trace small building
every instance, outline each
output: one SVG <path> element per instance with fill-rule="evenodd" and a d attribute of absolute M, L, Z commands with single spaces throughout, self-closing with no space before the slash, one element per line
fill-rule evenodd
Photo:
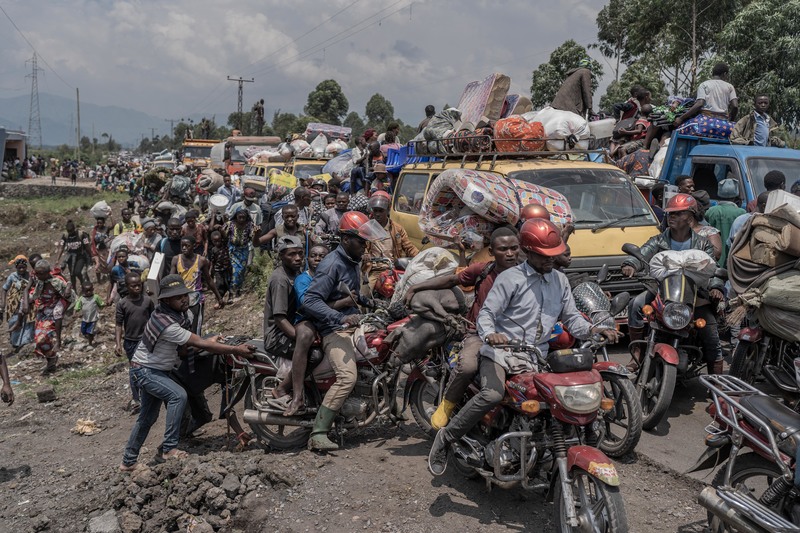
<path fill-rule="evenodd" d="M 16 159 L 23 160 L 26 156 L 26 148 L 27 134 L 21 131 L 8 130 L 4 127 L 0 127 L 0 148 L 2 146 L 3 160 L 9 160 L 13 161 Z"/>

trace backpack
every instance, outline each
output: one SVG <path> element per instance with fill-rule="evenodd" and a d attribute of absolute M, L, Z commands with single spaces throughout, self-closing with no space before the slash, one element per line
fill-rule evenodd
<path fill-rule="evenodd" d="M 187 197 L 192 185 L 192 183 L 190 179 L 184 176 L 178 175 L 172 177 L 170 188 L 170 195 L 174 195 L 183 198 Z"/>

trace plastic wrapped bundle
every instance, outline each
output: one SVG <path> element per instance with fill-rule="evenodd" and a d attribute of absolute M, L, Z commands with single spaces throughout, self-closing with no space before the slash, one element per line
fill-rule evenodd
<path fill-rule="evenodd" d="M 551 216 L 551 220 L 558 225 L 562 227 L 566 224 L 573 221 L 573 215 L 568 201 L 566 197 L 556 190 L 541 186 L 538 186 L 524 181 L 511 179 L 510 182 L 518 195 L 520 207 L 535 203 L 542 205 L 547 209 Z"/>
<path fill-rule="evenodd" d="M 498 120 L 494 126 L 495 144 L 497 150 L 503 152 L 540 151 L 544 149 L 545 143 L 543 139 L 545 135 L 543 124 L 537 121 L 528 122 L 521 115 L 512 115 L 512 116 Z M 511 139 L 507 141 L 503 141 L 500 139 Z"/>
<path fill-rule="evenodd" d="M 678 251 L 668 250 L 655 254 L 650 261 L 650 275 L 659 281 L 682 270 L 685 274 L 696 282 L 700 288 L 704 288 L 713 276 L 717 266 L 715 259 L 701 250 L 690 250 Z"/>
<path fill-rule="evenodd" d="M 143 234 L 134 232 L 126 232 L 114 237 L 109 247 L 111 257 L 122 247 L 126 247 L 130 254 L 136 254 L 143 253 L 144 249 L 142 245 L 142 240 Z"/>
<path fill-rule="evenodd" d="M 297 156 L 304 157 L 313 157 L 313 150 L 308 142 L 302 139 L 294 139 L 290 144 L 293 154 Z"/>
<path fill-rule="evenodd" d="M 429 153 L 439 153 L 445 151 L 445 146 L 441 143 L 436 142 L 436 140 L 445 138 L 461 129 L 461 111 L 454 108 L 450 108 L 434 115 L 422 132 L 422 138 L 429 141 L 427 148 Z"/>
<path fill-rule="evenodd" d="M 198 187 L 203 190 L 213 194 L 224 184 L 223 176 L 211 169 L 203 169 L 198 179 Z"/>
<path fill-rule="evenodd" d="M 334 156 L 348 149 L 347 143 L 341 140 L 337 139 L 328 144 L 324 152 L 329 156 Z"/>
<path fill-rule="evenodd" d="M 590 129 L 587 121 L 578 115 L 568 111 L 557 110 L 549 106 L 538 111 L 524 114 L 523 118 L 530 122 L 537 121 L 542 123 L 545 135 L 548 139 L 547 146 L 548 151 L 559 151 L 575 149 L 582 150 L 587 150 L 589 146 Z"/>
<path fill-rule="evenodd" d="M 327 147 L 329 143 L 327 137 L 323 134 L 319 134 L 311 141 L 310 146 L 314 157 L 323 157 L 325 153 Z"/>
<path fill-rule="evenodd" d="M 93 218 L 107 218 L 111 216 L 112 212 L 111 208 L 106 201 L 102 200 L 95 204 L 90 210 L 90 214 L 91 214 Z"/>
<path fill-rule="evenodd" d="M 327 174 L 334 175 L 345 178 L 349 178 L 350 173 L 354 165 L 352 161 L 352 151 L 348 149 L 343 151 L 338 155 L 327 162 L 322 168 L 322 173 Z"/>

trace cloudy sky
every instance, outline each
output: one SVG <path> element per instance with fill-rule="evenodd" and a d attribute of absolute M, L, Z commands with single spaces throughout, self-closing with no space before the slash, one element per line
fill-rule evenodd
<path fill-rule="evenodd" d="M 204 0 L 0 0 L 0 4 L 46 61 L 39 91 L 71 97 L 79 86 L 82 101 L 133 108 L 159 117 L 178 118 L 200 113 L 220 117 L 235 110 L 237 84 L 226 80 L 226 76 L 255 78 L 255 83 L 245 84 L 245 110 L 263 96 L 269 117 L 274 109 L 301 113 L 308 93 L 323 79 L 334 78 L 341 84 L 352 109 L 363 115 L 365 102 L 377 91 L 392 101 L 398 117 L 413 123 L 421 119 L 425 104 L 456 103 L 465 83 L 500 71 L 512 77 L 512 92 L 529 94 L 531 71 L 565 40 L 572 37 L 585 46 L 596 37 L 595 18 L 605 0 L 325 0 L 218 0 L 212 3 Z M 29 93 L 26 62 L 33 50 L 0 12 L 0 99 Z"/>

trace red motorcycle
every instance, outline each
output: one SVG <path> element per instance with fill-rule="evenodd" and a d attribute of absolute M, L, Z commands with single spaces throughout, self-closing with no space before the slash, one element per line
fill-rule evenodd
<path fill-rule="evenodd" d="M 372 263 L 388 265 L 390 267 L 381 273 L 374 287 L 373 292 L 374 297 L 390 301 L 395 292 L 395 288 L 404 274 L 410 260 L 409 258 L 399 258 L 393 263 L 387 258 L 371 258 Z"/>
<path fill-rule="evenodd" d="M 717 472 L 710 487 L 706 487 L 700 494 L 699 501 L 708 511 L 709 530 L 713 533 L 736 531 L 750 533 L 800 532 L 800 494 L 796 475 L 798 447 L 800 443 L 800 415 L 776 400 L 737 378 L 729 375 L 706 375 L 699 378 L 712 394 L 713 402 L 707 410 L 715 421 L 706 428 L 707 434 L 705 441 L 708 448 L 689 472 L 712 469 L 727 461 Z M 748 448 L 748 453 L 739 453 Z"/>
<path fill-rule="evenodd" d="M 619 491 L 619 477 L 611 460 L 597 448 L 598 438 L 593 426 L 601 409 L 611 410 L 614 399 L 604 397 L 602 376 L 593 367 L 594 358 L 590 350 L 574 349 L 551 352 L 545 359 L 535 345 L 515 341 L 495 348 L 510 350 L 530 359 L 533 370 L 507 377 L 504 399 L 501 404 L 485 415 L 480 423 L 451 447 L 452 458 L 461 473 L 470 478 L 482 477 L 490 484 L 506 488 L 520 486 L 527 490 L 543 490 L 555 504 L 555 530 L 561 532 L 597 531 L 610 532 L 628 532 L 627 521 L 622 497 Z M 467 394 L 471 396 L 478 393 L 478 385 L 472 384 Z"/>
<path fill-rule="evenodd" d="M 233 398 L 226 409 L 230 409 L 243 399 L 245 403 L 244 419 L 258 438 L 273 449 L 284 450 L 300 448 L 306 445 L 317 411 L 325 394 L 336 380 L 333 370 L 324 355 L 319 344 L 313 346 L 309 355 L 309 375 L 305 382 L 306 410 L 297 416 L 283 417 L 283 409 L 270 406 L 273 390 L 291 370 L 291 361 L 269 354 L 264 350 L 263 341 L 236 338 L 228 341 L 234 344 L 245 342 L 257 346 L 252 359 L 230 355 L 226 356 L 226 362 L 233 370 Z M 406 407 L 398 408 L 396 400 L 401 373 L 400 365 L 393 364 L 390 346 L 384 340 L 390 332 L 406 323 L 408 318 L 393 322 L 385 309 L 379 309 L 372 313 L 364 315 L 354 336 L 357 359 L 357 381 L 354 389 L 345 402 L 334 425 L 334 430 L 341 438 L 347 430 L 365 427 L 381 417 L 396 421 Z M 405 384 L 405 398 L 416 381 L 425 379 L 421 363 L 405 369 L 409 374 Z"/>

